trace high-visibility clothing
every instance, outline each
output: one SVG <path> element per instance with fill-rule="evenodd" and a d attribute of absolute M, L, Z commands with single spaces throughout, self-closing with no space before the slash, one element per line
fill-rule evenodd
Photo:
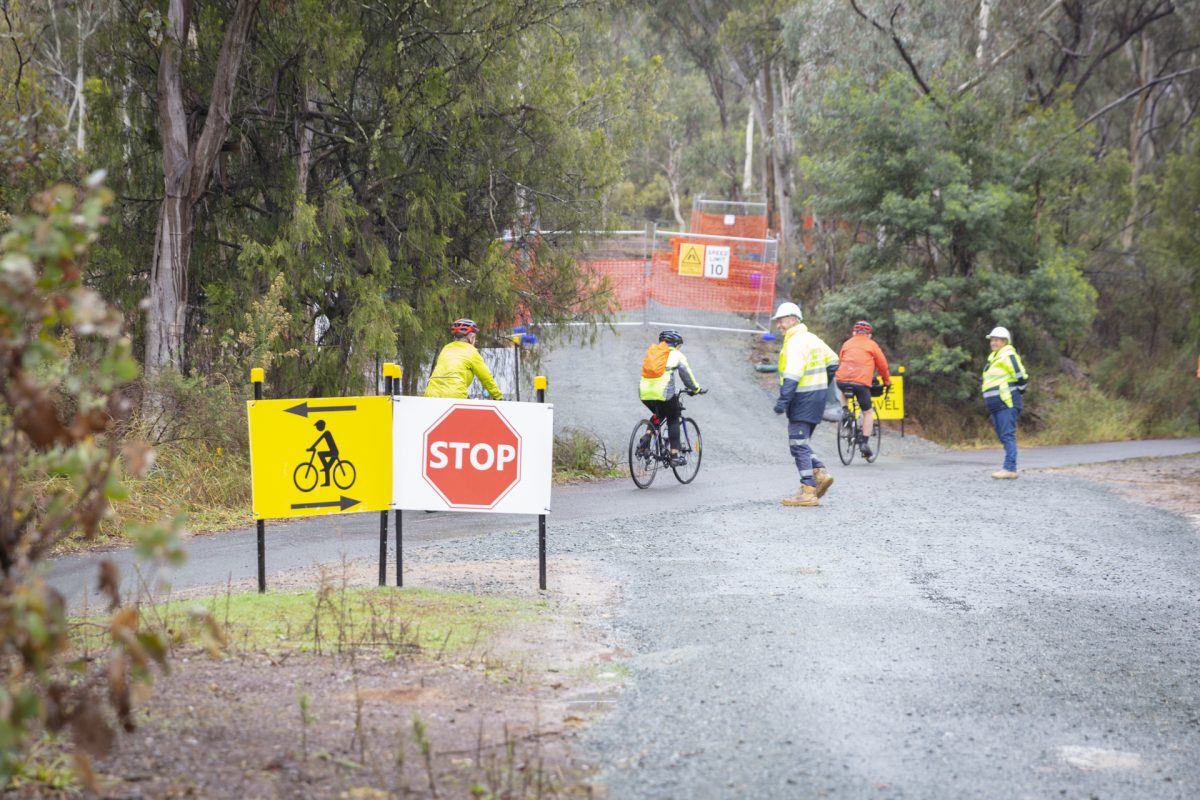
<path fill-rule="evenodd" d="M 817 423 L 821 420 L 828 386 L 836 371 L 839 363 L 837 354 L 817 336 L 808 331 L 807 326 L 801 323 L 786 330 L 778 364 L 780 379 L 780 395 L 776 407 L 786 410 L 789 420 Z"/>
<path fill-rule="evenodd" d="M 839 366 L 835 376 L 835 381 L 870 386 L 877 370 L 884 385 L 890 385 L 890 375 L 887 360 L 879 346 L 868 334 L 861 333 L 854 335 L 843 344 L 838 355 Z"/>
<path fill-rule="evenodd" d="M 984 399 L 997 398 L 1011 409 L 1014 405 L 1013 390 L 1023 391 L 1029 377 L 1017 352 L 1011 344 L 1006 344 L 989 354 L 985 368 L 982 374 L 982 392 Z"/>
<path fill-rule="evenodd" d="M 639 386 L 640 400 L 666 400 L 676 395 L 674 379 L 677 372 L 687 390 L 692 391 L 697 391 L 701 388 L 692 371 L 686 357 L 677 347 L 671 347 L 663 375 L 652 378 L 642 377 Z"/>
<path fill-rule="evenodd" d="M 425 391 L 425 397 L 456 398 L 467 398 L 469 389 L 474 379 L 478 378 L 481 384 L 492 399 L 502 399 L 502 393 L 478 350 L 467 341 L 457 340 L 449 343 L 442 349 L 435 363 L 433 371 Z"/>

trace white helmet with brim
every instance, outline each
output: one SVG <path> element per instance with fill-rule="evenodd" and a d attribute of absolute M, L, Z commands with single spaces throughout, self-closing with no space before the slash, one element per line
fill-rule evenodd
<path fill-rule="evenodd" d="M 988 334 L 988 338 L 999 338 L 1011 341 L 1011 335 L 1008 329 L 1002 326 L 997 326 Z"/>
<path fill-rule="evenodd" d="M 771 319 L 774 320 L 790 316 L 794 316 L 798 319 L 802 319 L 802 314 L 798 305 L 792 302 L 783 302 L 778 307 L 776 312 Z"/>

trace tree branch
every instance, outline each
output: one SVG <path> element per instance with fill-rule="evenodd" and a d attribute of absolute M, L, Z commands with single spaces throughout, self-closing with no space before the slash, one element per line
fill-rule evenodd
<path fill-rule="evenodd" d="M 931 97 L 936 105 L 940 108 L 940 104 L 932 95 L 932 91 L 922 77 L 917 67 L 895 29 L 895 19 L 902 7 L 901 3 L 896 5 L 889 19 L 889 27 L 885 28 L 882 24 L 869 16 L 859 7 L 856 0 L 849 0 L 851 6 L 860 17 L 870 23 L 879 31 L 889 36 L 900 55 L 908 67 L 914 79 L 924 94 Z"/>

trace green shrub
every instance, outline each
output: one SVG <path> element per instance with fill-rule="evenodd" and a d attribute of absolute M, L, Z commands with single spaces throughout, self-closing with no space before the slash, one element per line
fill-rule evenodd
<path fill-rule="evenodd" d="M 602 477 L 612 474 L 618 467 L 617 463 L 610 457 L 603 441 L 593 433 L 575 427 L 568 427 L 554 437 L 553 458 L 553 469 L 557 480 L 585 477 Z"/>

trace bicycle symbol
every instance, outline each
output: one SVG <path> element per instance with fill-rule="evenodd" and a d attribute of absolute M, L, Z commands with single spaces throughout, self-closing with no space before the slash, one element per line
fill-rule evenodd
<path fill-rule="evenodd" d="M 345 490 L 350 488 L 356 480 L 356 469 L 351 462 L 340 458 L 339 451 L 331 433 L 325 430 L 325 422 L 319 419 L 314 425 L 322 435 L 307 449 L 311 454 L 308 461 L 298 465 L 293 474 L 294 485 L 302 492 L 309 492 L 316 488 L 323 472 L 324 476 L 323 486 L 329 486 L 331 482 L 339 488 Z M 314 462 L 320 458 L 320 467 Z M 326 449 L 319 449 L 324 442 Z"/>

